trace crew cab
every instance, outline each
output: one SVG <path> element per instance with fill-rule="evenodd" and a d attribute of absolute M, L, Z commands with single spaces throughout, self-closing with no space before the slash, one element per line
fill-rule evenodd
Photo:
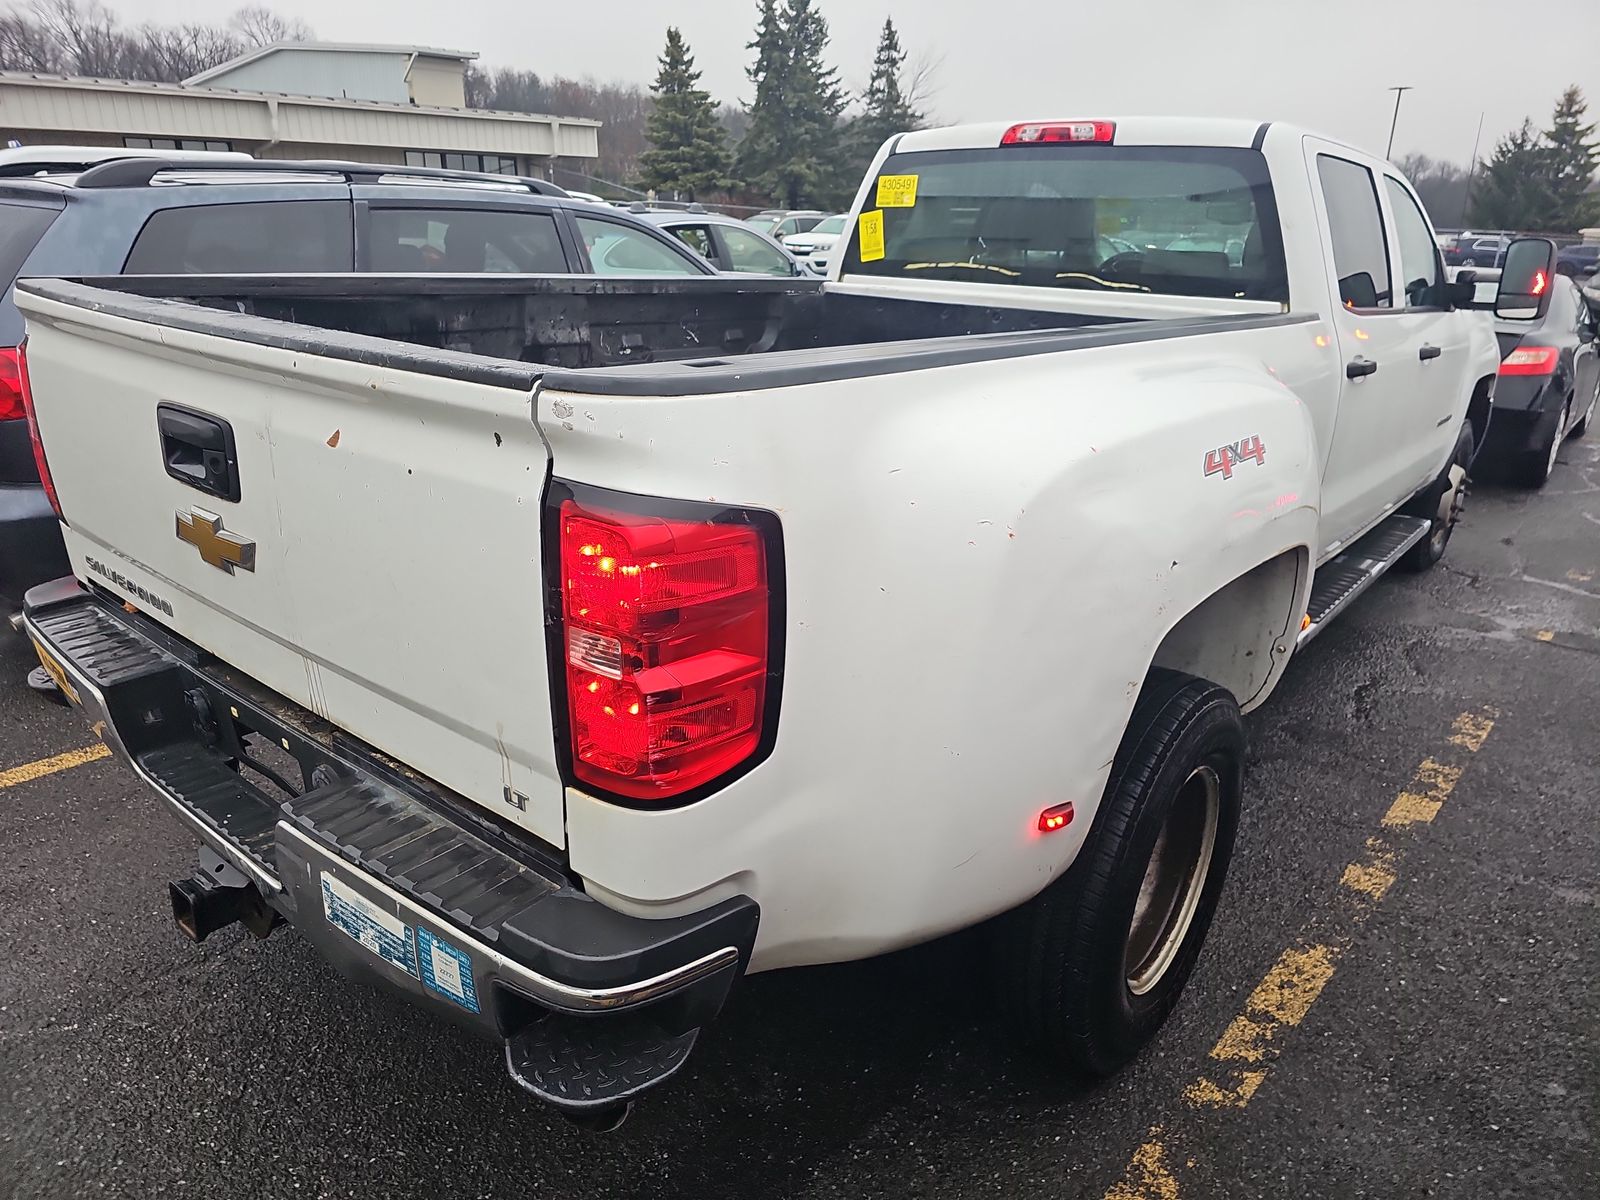
<path fill-rule="evenodd" d="M 240 919 L 262 936 L 286 919 L 339 965 L 498 1038 L 516 1081 L 576 1119 L 603 1128 L 677 1071 L 741 974 L 870 957 L 994 919 L 996 991 L 1021 1035 L 1066 1069 L 1108 1075 L 1147 1044 L 1179 998 L 1221 893 L 1244 790 L 1243 712 L 1267 700 L 1296 650 L 1393 563 L 1425 568 L 1444 554 L 1500 362 L 1489 317 L 1459 307 L 1416 193 L 1389 163 L 1286 124 L 1134 118 L 973 125 L 903 134 L 882 148 L 861 187 L 826 284 L 753 278 L 210 277 L 23 281 L 26 398 L 74 572 L 29 594 L 22 624 L 67 692 L 203 845 L 199 870 L 171 886 L 175 917 L 192 938 Z M 1554 246 L 1529 241 L 1508 254 L 1505 285 L 1534 307 Z M 1241 251 L 1135 247 L 1238 243 Z"/>

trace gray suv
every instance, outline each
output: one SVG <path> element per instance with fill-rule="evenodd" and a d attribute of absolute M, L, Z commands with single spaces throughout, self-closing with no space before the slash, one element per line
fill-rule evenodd
<path fill-rule="evenodd" d="M 562 189 L 540 180 L 395 166 L 253 160 L 207 164 L 129 156 L 102 163 L 78 174 L 0 178 L 0 445 L 0 600 L 16 608 L 25 589 L 69 572 L 52 498 L 41 484 L 28 430 L 22 319 L 11 298 L 17 277 L 74 277 L 121 274 L 291 274 L 336 272 L 715 275 L 712 265 L 660 229 L 616 208 L 569 199 Z"/>

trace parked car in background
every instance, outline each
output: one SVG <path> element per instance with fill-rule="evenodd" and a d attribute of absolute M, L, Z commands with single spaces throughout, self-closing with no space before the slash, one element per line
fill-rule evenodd
<path fill-rule="evenodd" d="M 17 608 L 27 587 L 60 575 L 67 567 L 56 514 L 37 472 L 23 411 L 18 350 L 25 329 L 11 297 L 17 277 L 336 272 L 557 273 L 709 275 L 714 268 L 662 231 L 618 209 L 573 201 L 555 184 L 514 177 L 394 166 L 256 161 L 244 155 L 132 152 L 107 159 L 104 151 L 69 147 L 82 157 L 53 156 L 51 165 L 90 164 L 82 173 L 0 178 L 0 447 L 0 602 Z M 15 150 L 0 169 L 22 162 Z"/>
<path fill-rule="evenodd" d="M 836 214 L 826 218 L 808 230 L 790 235 L 784 241 L 784 246 L 809 273 L 820 276 L 826 275 L 830 252 L 847 228 L 848 214 Z"/>
<path fill-rule="evenodd" d="M 639 215 L 645 220 L 665 230 L 704 258 L 720 272 L 782 276 L 798 276 L 806 273 L 800 261 L 781 244 L 739 219 L 703 211 L 651 211 Z"/>
<path fill-rule="evenodd" d="M 797 233 L 807 232 L 823 221 L 828 214 L 814 210 L 767 210 L 747 219 L 746 223 L 780 242 Z"/>
<path fill-rule="evenodd" d="M 1557 252 L 1556 268 L 1558 273 L 1576 278 L 1586 278 L 1594 275 L 1600 267 L 1600 243 L 1583 243 L 1564 247 Z"/>
<path fill-rule="evenodd" d="M 1497 267 L 1501 265 L 1505 254 L 1512 240 L 1509 236 L 1501 235 L 1486 236 L 1482 235 L 1465 234 L 1458 237 L 1453 247 L 1447 247 L 1444 252 L 1446 265 L 1469 267 Z"/>
<path fill-rule="evenodd" d="M 1583 436 L 1591 425 L 1600 395 L 1600 346 L 1597 342 L 1597 318 L 1573 279 L 1558 275 L 1552 279 L 1549 307 L 1543 316 L 1532 320 L 1496 317 L 1495 327 L 1502 358 L 1494 394 L 1493 414 L 1482 451 L 1483 465 L 1506 474 L 1525 487 L 1542 488 L 1550 476 L 1564 440 Z M 1494 308 L 1499 272 L 1477 273 L 1474 307 Z"/>

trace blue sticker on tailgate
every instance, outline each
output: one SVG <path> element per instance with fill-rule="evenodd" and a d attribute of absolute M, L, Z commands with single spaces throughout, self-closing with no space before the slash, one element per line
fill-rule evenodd
<path fill-rule="evenodd" d="M 325 916 L 330 923 L 389 964 L 415 978 L 419 975 L 412 928 L 327 872 L 319 874 Z"/>
<path fill-rule="evenodd" d="M 474 1014 L 481 1012 L 476 994 L 470 957 L 463 951 L 437 937 L 425 928 L 419 926 L 416 931 L 422 983 Z"/>

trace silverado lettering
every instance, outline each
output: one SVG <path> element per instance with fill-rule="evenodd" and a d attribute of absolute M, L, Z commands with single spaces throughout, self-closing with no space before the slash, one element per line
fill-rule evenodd
<path fill-rule="evenodd" d="M 173 606 L 166 600 L 155 594 L 116 571 L 109 568 L 96 558 L 86 555 L 85 562 L 91 570 L 149 607 L 157 610 L 168 616 L 174 616 Z"/>

